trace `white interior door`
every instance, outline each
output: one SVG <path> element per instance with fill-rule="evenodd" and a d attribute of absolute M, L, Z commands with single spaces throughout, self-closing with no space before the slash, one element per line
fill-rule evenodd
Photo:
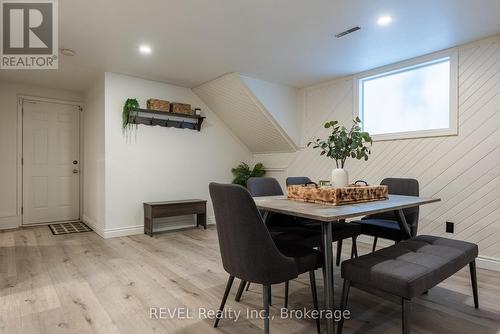
<path fill-rule="evenodd" d="M 23 102 L 23 160 L 22 165 L 23 179 L 23 224 L 32 224 L 75 220 L 79 219 L 80 172 L 79 149 L 79 107 L 72 105 L 27 100 Z"/>

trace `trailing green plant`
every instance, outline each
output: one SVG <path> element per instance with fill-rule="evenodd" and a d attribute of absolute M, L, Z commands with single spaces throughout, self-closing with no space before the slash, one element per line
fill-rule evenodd
<path fill-rule="evenodd" d="M 262 163 L 257 163 L 251 170 L 249 165 L 243 162 L 236 167 L 231 170 L 234 177 L 233 184 L 238 184 L 246 187 L 247 180 L 251 177 L 261 177 L 265 175 L 266 171 Z"/>
<path fill-rule="evenodd" d="M 127 99 L 123 107 L 122 118 L 122 126 L 124 130 L 130 123 L 129 122 L 130 116 L 134 116 L 134 112 L 136 116 L 137 115 L 137 111 L 135 111 L 139 108 L 139 104 L 137 100 L 138 99 L 133 99 L 131 98 Z"/>
<path fill-rule="evenodd" d="M 337 168 L 344 168 L 345 163 L 348 158 L 354 158 L 359 160 L 363 159 L 367 162 L 369 154 L 371 154 L 370 146 L 372 145 L 373 141 L 368 132 L 363 132 L 360 126 L 361 121 L 358 116 L 353 120 L 353 124 L 348 131 L 344 126 L 340 126 L 337 121 L 329 121 L 324 124 L 324 128 L 332 128 L 331 135 L 324 139 L 317 138 L 307 144 L 307 146 L 313 145 L 312 148 L 315 149 L 319 148 L 321 150 L 320 154 L 321 156 L 325 155 L 330 158 L 335 160 Z"/>

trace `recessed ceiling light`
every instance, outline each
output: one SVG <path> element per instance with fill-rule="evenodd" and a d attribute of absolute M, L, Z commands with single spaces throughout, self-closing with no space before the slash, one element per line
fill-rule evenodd
<path fill-rule="evenodd" d="M 76 54 L 77 53 L 73 50 L 68 48 L 61 48 L 60 51 L 62 55 L 69 56 L 75 56 Z"/>
<path fill-rule="evenodd" d="M 377 24 L 381 26 L 385 26 L 390 24 L 392 21 L 392 17 L 390 16 L 382 16 L 377 20 Z"/>
<path fill-rule="evenodd" d="M 152 50 L 150 46 L 146 45 L 141 45 L 139 48 L 140 53 L 145 54 L 151 54 Z"/>

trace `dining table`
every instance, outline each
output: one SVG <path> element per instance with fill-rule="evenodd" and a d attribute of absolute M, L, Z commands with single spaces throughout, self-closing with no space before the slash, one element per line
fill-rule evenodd
<path fill-rule="evenodd" d="M 326 318 L 328 334 L 333 334 L 335 329 L 335 321 L 333 316 L 334 308 L 334 291 L 333 258 L 332 242 L 333 224 L 337 222 L 373 214 L 393 211 L 396 215 L 401 230 L 404 235 L 404 239 L 411 238 L 411 233 L 402 209 L 409 208 L 440 201 L 440 198 L 430 198 L 413 196 L 393 195 L 389 195 L 387 199 L 368 202 L 340 205 L 321 204 L 287 199 L 287 195 L 283 196 L 273 196 L 253 197 L 258 209 L 266 213 L 272 212 L 276 213 L 280 213 L 321 222 L 322 246 L 325 275 L 324 290 L 325 310 L 332 314 Z"/>

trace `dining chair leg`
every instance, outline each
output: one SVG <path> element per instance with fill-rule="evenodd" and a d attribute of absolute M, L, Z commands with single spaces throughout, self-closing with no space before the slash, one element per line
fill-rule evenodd
<path fill-rule="evenodd" d="M 318 311 L 315 313 L 319 313 L 318 310 L 319 310 L 318 301 L 317 291 L 315 275 L 314 269 L 309 272 L 310 280 L 310 282 L 313 300 L 313 306 L 315 311 Z M 320 319 L 319 315 L 316 319 L 316 323 L 317 329 L 318 334 L 321 334 L 321 329 Z"/>
<path fill-rule="evenodd" d="M 341 308 L 342 314 L 343 314 L 347 307 L 347 304 L 350 287 L 350 281 L 345 279 L 344 278 L 343 288 L 341 298 Z M 337 334 L 341 334 L 343 328 L 344 318 L 342 315 L 341 317 L 337 326 Z"/>
<path fill-rule="evenodd" d="M 378 239 L 378 237 L 374 237 L 373 247 L 372 248 L 372 252 L 375 252 Z"/>
<path fill-rule="evenodd" d="M 241 280 L 237 293 L 235 297 L 235 301 L 239 302 L 243 293 L 244 289 L 247 284 L 247 282 L 243 280 Z"/>
<path fill-rule="evenodd" d="M 474 305 L 477 310 L 479 308 L 478 293 L 477 281 L 476 264 L 474 259 L 469 265 L 470 270 L 472 289 L 473 291 Z"/>
<path fill-rule="evenodd" d="M 269 334 L 269 309 L 270 303 L 269 296 L 270 298 L 271 290 L 270 285 L 263 285 L 263 296 L 264 316 L 264 334 Z"/>
<path fill-rule="evenodd" d="M 219 311 L 218 311 L 214 325 L 214 327 L 217 327 L 220 320 L 222 316 L 222 312 L 223 310 L 230 291 L 234 280 L 234 276 L 229 276 L 226 287 L 221 304 L 220 303 Z"/>
<path fill-rule="evenodd" d="M 337 247 L 336 262 L 336 266 L 339 266 L 341 261 L 342 245 L 343 241 L 342 240 L 338 240 L 340 241 L 337 241 Z"/>
<path fill-rule="evenodd" d="M 249 291 L 250 286 L 250 282 L 247 282 L 246 289 L 244 290 Z"/>
<path fill-rule="evenodd" d="M 353 236 L 355 237 L 352 237 L 352 243 L 351 258 L 356 258 L 358 257 L 357 244 L 357 236 Z"/>
<path fill-rule="evenodd" d="M 269 285 L 268 295 L 269 305 L 272 306 L 272 287 L 273 286 Z"/>
<path fill-rule="evenodd" d="M 411 320 L 410 316 L 411 308 L 411 300 L 404 298 L 402 298 L 402 334 L 410 334 L 411 332 Z"/>
<path fill-rule="evenodd" d="M 288 302 L 289 286 L 289 281 L 286 281 L 285 284 L 285 295 L 284 308 L 288 308 Z"/>

